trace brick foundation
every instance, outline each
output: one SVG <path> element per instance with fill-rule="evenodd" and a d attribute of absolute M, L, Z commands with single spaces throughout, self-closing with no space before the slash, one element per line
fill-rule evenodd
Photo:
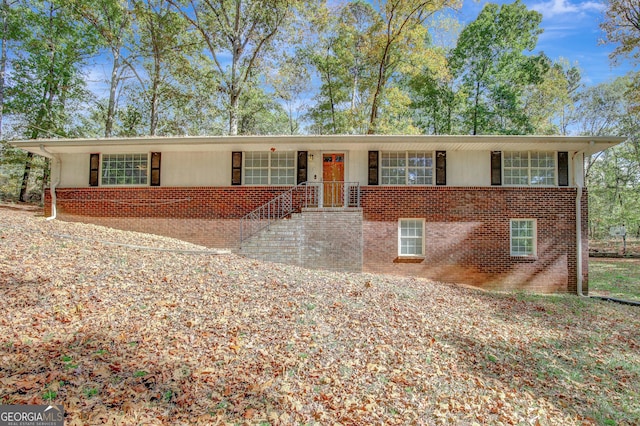
<path fill-rule="evenodd" d="M 369 187 L 362 187 L 362 205 L 364 213 L 364 271 L 421 276 L 447 282 L 460 282 L 491 288 L 529 290 L 539 292 L 576 292 L 576 279 L 575 188 L 514 188 L 492 187 L 465 188 L 445 187 Z M 425 260 L 419 263 L 397 263 L 399 218 L 425 218 Z M 510 257 L 510 219 L 529 218 L 537 220 L 537 257 L 533 258 Z M 583 238 L 583 288 L 586 293 L 588 286 L 587 266 L 588 241 Z M 587 192 L 582 196 L 583 236 L 587 231 Z"/>
<path fill-rule="evenodd" d="M 362 192 L 363 226 L 363 271 L 420 276 L 442 281 L 467 283 L 487 288 L 522 289 L 540 292 L 576 292 L 575 188 L 433 187 L 388 187 L 364 186 Z M 164 235 L 215 248 L 237 248 L 239 243 L 239 218 L 287 189 L 280 187 L 237 187 L 176 188 L 89 188 L 56 190 L 58 217 L 63 220 L 88 222 L 116 228 Z M 425 218 L 425 260 L 419 263 L 397 263 L 398 218 Z M 509 251 L 509 219 L 528 218 L 537 220 L 537 255 L 535 259 L 511 257 Z M 583 290 L 588 290 L 588 241 L 583 237 Z M 587 191 L 582 196 L 583 236 L 587 234 Z M 45 214 L 51 214 L 51 197 L 47 190 L 45 202 Z"/>
<path fill-rule="evenodd" d="M 271 200 L 289 187 L 245 187 L 224 187 L 180 188 L 160 187 L 128 188 L 95 188 L 57 189 L 57 215 L 62 220 L 92 223 L 118 229 L 156 234 L 171 237 L 214 248 L 237 248 L 239 244 L 239 219 L 247 213 Z M 51 202 L 50 191 L 45 193 L 45 215 L 51 215 Z"/>

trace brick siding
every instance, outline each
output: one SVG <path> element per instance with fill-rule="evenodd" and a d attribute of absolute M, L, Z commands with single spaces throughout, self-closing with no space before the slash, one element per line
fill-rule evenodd
<path fill-rule="evenodd" d="M 421 276 L 448 282 L 461 282 L 491 288 L 529 290 L 539 292 L 576 292 L 576 279 L 575 188 L 522 188 L 486 187 L 468 188 L 446 187 L 378 187 L 368 186 L 362 188 L 364 255 L 364 270 L 371 272 Z M 425 218 L 425 259 L 420 263 L 399 263 L 398 258 L 398 222 L 400 218 Z M 510 257 L 510 219 L 528 218 L 537 220 L 537 256 L 533 258 Z M 587 262 L 588 242 L 583 238 L 583 290 L 588 288 Z M 585 191 L 582 198 L 582 234 L 587 236 L 587 196 Z"/>
<path fill-rule="evenodd" d="M 119 229 L 149 233 L 167 236 L 214 248 L 237 248 L 239 241 L 239 219 L 247 213 L 264 204 L 289 188 L 287 187 L 197 187 L 187 188 L 165 187 L 103 188 L 56 189 L 57 213 L 60 219 L 70 221 L 87 222 Z M 45 192 L 45 213 L 48 217 L 51 213 L 51 200 L 50 191 Z"/>
<path fill-rule="evenodd" d="M 576 188 L 432 187 L 410 187 L 364 186 L 362 190 L 363 226 L 363 270 L 369 272 L 422 276 L 442 281 L 467 283 L 487 288 L 522 289 L 540 292 L 576 292 L 575 205 Z M 239 218 L 283 192 L 287 188 L 239 186 L 234 187 L 170 188 L 102 188 L 60 189 L 56 190 L 59 219 L 94 223 L 121 229 L 152 233 L 181 239 L 210 247 L 237 248 L 239 243 Z M 425 218 L 425 259 L 420 263 L 397 263 L 398 218 Z M 537 219 L 537 256 L 533 259 L 510 256 L 509 219 L 528 218 Z M 583 237 L 583 290 L 588 289 L 588 241 Z M 585 190 L 582 199 L 583 235 L 587 235 L 587 195 Z M 51 215 L 51 197 L 47 190 L 45 202 L 45 214 Z"/>

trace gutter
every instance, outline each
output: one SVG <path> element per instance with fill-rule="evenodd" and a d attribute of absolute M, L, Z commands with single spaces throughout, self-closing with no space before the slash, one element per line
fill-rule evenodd
<path fill-rule="evenodd" d="M 59 184 L 61 179 L 61 161 L 58 155 L 52 153 L 46 150 L 46 149 L 42 143 L 39 148 L 42 155 L 53 160 L 52 168 L 53 170 L 53 165 L 57 165 L 57 171 L 58 169 L 57 178 L 54 182 L 52 179 L 50 188 L 51 192 L 51 199 L 52 215 L 46 218 L 47 221 L 56 219 L 57 213 L 57 205 L 56 188 Z"/>

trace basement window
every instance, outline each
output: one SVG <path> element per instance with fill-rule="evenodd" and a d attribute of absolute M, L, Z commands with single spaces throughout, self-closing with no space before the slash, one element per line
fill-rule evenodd
<path fill-rule="evenodd" d="M 510 224 L 510 252 L 511 256 L 526 257 L 531 257 L 536 256 L 537 244 L 536 245 L 537 235 L 536 223 L 535 219 L 511 219 Z"/>
<path fill-rule="evenodd" d="M 424 219 L 399 219 L 398 230 L 398 253 L 400 257 L 424 257 Z"/>
<path fill-rule="evenodd" d="M 149 155 L 145 153 L 143 154 L 102 154 L 102 159 L 101 163 L 102 169 L 101 181 L 102 185 L 147 185 L 148 181 L 149 161 Z"/>

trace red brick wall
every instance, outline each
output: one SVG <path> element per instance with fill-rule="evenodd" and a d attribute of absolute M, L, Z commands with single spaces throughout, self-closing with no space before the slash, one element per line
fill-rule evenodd
<path fill-rule="evenodd" d="M 461 282 L 489 288 L 509 288 L 548 292 L 576 292 L 575 188 L 514 188 L 492 187 L 463 188 L 451 187 L 378 187 L 368 186 L 362 188 L 362 205 L 364 213 L 364 271 L 421 276 L 448 282 Z M 397 263 L 398 247 L 398 218 L 425 218 L 425 260 L 420 263 Z M 533 258 L 510 257 L 510 219 L 529 218 L 537 220 L 537 256 Z M 587 192 L 583 196 L 583 235 L 586 236 Z M 586 265 L 587 243 L 585 238 L 583 246 L 583 254 Z M 587 277 L 585 268 L 583 289 L 587 289 Z"/>
<path fill-rule="evenodd" d="M 514 188 L 492 187 L 463 188 L 451 187 L 384 187 L 362 186 L 363 228 L 363 267 L 364 271 L 419 276 L 445 281 L 466 283 L 489 288 L 512 288 L 549 292 L 576 292 L 575 188 Z M 181 239 L 210 247 L 234 248 L 238 245 L 239 229 L 238 218 L 283 192 L 285 188 L 239 186 L 234 187 L 180 188 L 90 188 L 57 190 L 58 215 L 61 219 L 89 222 L 121 229 L 159 234 Z M 396 263 L 398 239 L 398 218 L 425 218 L 425 260 L 417 264 Z M 537 257 L 533 259 L 510 257 L 509 234 L 509 219 L 532 218 L 537 220 Z M 588 240 L 583 238 L 584 291 L 587 287 Z M 583 195 L 583 236 L 587 231 L 587 191 Z M 51 197 L 46 193 L 45 214 L 51 215 Z"/>
<path fill-rule="evenodd" d="M 277 187 L 259 187 L 240 186 L 236 187 L 202 187 L 188 188 L 166 187 L 110 188 L 80 188 L 76 189 L 64 188 L 56 190 L 58 217 L 63 220 L 92 223 L 119 229 L 163 235 L 214 248 L 236 248 L 239 243 L 240 228 L 238 219 L 254 209 L 266 203 L 289 188 Z M 51 213 L 51 196 L 48 190 L 45 195 L 45 213 L 48 217 Z"/>

